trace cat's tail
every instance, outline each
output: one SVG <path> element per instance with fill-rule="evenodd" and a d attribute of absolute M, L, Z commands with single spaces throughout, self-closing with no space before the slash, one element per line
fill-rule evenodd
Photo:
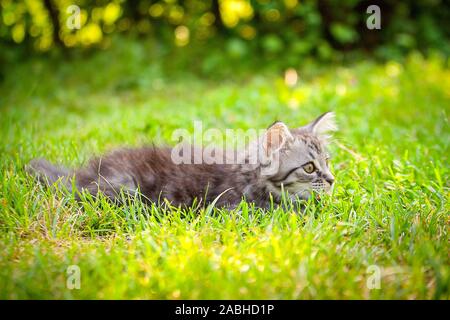
<path fill-rule="evenodd" d="M 66 187 L 66 188 L 70 188 L 70 184 L 69 179 L 71 175 L 70 170 L 61 166 L 57 166 L 42 158 L 38 158 L 30 161 L 25 167 L 25 171 L 36 178 L 40 182 L 48 186 L 51 186 L 58 182 L 60 184 Z"/>

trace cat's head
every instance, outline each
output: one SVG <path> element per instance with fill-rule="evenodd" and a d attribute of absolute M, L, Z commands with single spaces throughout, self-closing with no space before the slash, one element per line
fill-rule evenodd
<path fill-rule="evenodd" d="M 330 192 L 334 179 L 329 167 L 329 155 L 326 148 L 330 137 L 330 132 L 338 130 L 334 119 L 334 113 L 329 112 L 322 115 L 307 125 L 299 128 L 289 129 L 283 122 L 276 122 L 268 128 L 262 138 L 260 146 L 265 161 L 261 167 L 262 176 L 270 191 L 274 194 L 280 196 L 283 189 L 292 197 L 298 197 L 302 199 L 307 199 L 315 192 Z"/>

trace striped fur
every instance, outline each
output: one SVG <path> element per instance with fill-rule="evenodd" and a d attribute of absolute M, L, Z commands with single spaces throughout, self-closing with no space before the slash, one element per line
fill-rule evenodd
<path fill-rule="evenodd" d="M 291 130 L 283 123 L 277 122 L 267 129 L 263 137 L 254 142 L 254 148 L 247 156 L 254 152 L 264 151 L 265 158 L 255 164 L 175 164 L 171 159 L 171 149 L 167 147 L 146 147 L 135 149 L 120 149 L 91 161 L 85 166 L 79 169 L 71 170 L 55 166 L 42 159 L 33 160 L 26 168 L 28 172 L 47 185 L 63 185 L 70 190 L 73 181 L 78 191 L 84 190 L 95 196 L 101 192 L 113 201 L 119 201 L 121 193 L 134 195 L 138 192 L 142 195 L 142 199 L 147 202 L 157 202 L 166 199 L 174 205 L 184 205 L 189 206 L 196 202 L 210 203 L 215 200 L 218 206 L 236 206 L 243 198 L 259 207 L 268 208 L 272 198 L 275 203 L 280 203 L 283 189 L 291 196 L 306 199 L 315 191 L 329 191 L 335 179 L 327 166 L 326 138 L 330 131 L 335 129 L 333 116 L 328 113 L 320 117 L 307 126 Z M 264 174 L 264 168 L 272 163 L 277 155 L 279 162 L 276 171 L 270 174 Z M 316 170 L 310 174 L 305 171 L 304 165 L 312 162 Z M 192 149 L 196 152 L 202 152 L 202 149 Z"/>

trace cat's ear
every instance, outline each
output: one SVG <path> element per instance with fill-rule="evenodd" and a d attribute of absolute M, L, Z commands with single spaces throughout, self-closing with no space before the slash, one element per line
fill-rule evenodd
<path fill-rule="evenodd" d="M 277 152 L 283 148 L 286 144 L 293 140 L 293 137 L 288 128 L 283 122 L 278 121 L 271 125 L 266 131 L 263 137 L 263 141 L 262 142 L 264 151 L 266 156 L 269 156 Z"/>
<path fill-rule="evenodd" d="M 332 132 L 337 131 L 338 128 L 335 120 L 335 116 L 334 112 L 326 112 L 313 121 L 305 127 L 308 131 L 315 135 L 324 142 L 328 142 L 331 137 Z"/>

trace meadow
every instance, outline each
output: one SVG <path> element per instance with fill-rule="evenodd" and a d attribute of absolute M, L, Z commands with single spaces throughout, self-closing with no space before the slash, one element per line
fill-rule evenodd
<path fill-rule="evenodd" d="M 450 299 L 449 241 L 449 136 L 450 74 L 447 60 L 438 56 L 424 57 L 414 52 L 402 61 L 379 62 L 364 60 L 350 64 L 298 68 L 298 83 L 286 85 L 283 70 L 267 70 L 248 72 L 232 77 L 207 77 L 193 73 L 169 72 L 157 59 L 144 64 L 145 52 L 125 49 L 94 54 L 84 59 L 64 60 L 37 58 L 9 67 L 0 89 L 0 299 L 298 299 Z M 25 174 L 23 167 L 31 158 L 40 157 L 71 166 L 81 165 L 91 157 L 119 146 L 169 143 L 174 130 L 180 128 L 192 129 L 194 120 L 202 120 L 204 128 L 233 129 L 265 128 L 278 118 L 292 127 L 304 125 L 324 111 L 335 111 L 339 127 L 331 152 L 336 184 L 332 194 L 317 201 L 304 202 L 305 211 L 274 209 L 270 211 L 259 210 L 244 202 L 235 210 L 229 211 L 211 206 L 195 211 L 142 205 L 138 200 L 121 207 L 110 204 L 103 199 L 87 199 L 78 204 L 71 196 L 42 187 Z M 67 287 L 67 270 L 70 265 L 77 265 L 81 273 L 79 290 Z M 378 270 L 380 274 L 379 288 L 370 285 Z"/>

